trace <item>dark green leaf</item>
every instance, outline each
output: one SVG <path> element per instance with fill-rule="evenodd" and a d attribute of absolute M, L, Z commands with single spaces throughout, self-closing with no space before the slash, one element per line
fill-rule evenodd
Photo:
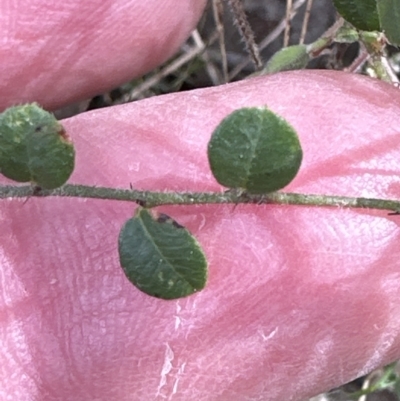
<path fill-rule="evenodd" d="M 9 178 L 19 182 L 26 182 L 30 181 L 44 189 L 54 189 L 64 184 L 70 176 L 74 167 L 75 152 L 72 144 L 69 140 L 62 126 L 51 113 L 45 111 L 35 104 L 12 107 L 0 114 L 0 173 Z"/>
<path fill-rule="evenodd" d="M 310 57 L 307 51 L 307 45 L 294 45 L 282 49 L 274 54 L 267 64 L 263 72 L 268 73 L 274 73 L 284 71 L 300 69 L 304 69 L 307 65 L 310 59 Z"/>
<path fill-rule="evenodd" d="M 204 254 L 195 238 L 183 227 L 164 214 L 154 217 L 149 210 L 139 207 L 134 217 L 127 221 L 120 232 L 119 241 L 119 252 L 120 262 L 129 280 L 139 289 L 149 295 L 164 299 L 176 299 L 190 295 L 204 288 L 207 278 L 207 262 Z"/>
<path fill-rule="evenodd" d="M 400 45 L 400 0 L 376 0 L 381 27 L 386 36 L 392 45 Z"/>
<path fill-rule="evenodd" d="M 287 121 L 265 108 L 245 108 L 235 111 L 223 120 L 214 132 L 208 146 L 208 157 L 211 169 L 214 176 L 220 184 L 230 188 L 240 188 L 255 194 L 273 192 L 286 186 L 297 175 L 302 159 L 302 151 L 297 134 Z"/>
<path fill-rule="evenodd" d="M 334 4 L 337 10 L 342 16 L 346 20 L 356 27 L 358 29 L 367 31 L 371 31 L 380 30 L 380 26 L 377 8 L 377 0 L 334 0 Z"/>

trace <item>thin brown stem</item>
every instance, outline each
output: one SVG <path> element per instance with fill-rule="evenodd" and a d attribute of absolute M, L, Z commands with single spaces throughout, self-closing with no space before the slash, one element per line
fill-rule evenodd
<path fill-rule="evenodd" d="M 216 27 L 218 34 L 218 38 L 221 56 L 223 80 L 226 84 L 228 81 L 228 68 L 226 48 L 225 38 L 225 34 L 223 22 L 223 4 L 222 0 L 212 0 L 213 11 L 213 15 Z"/>
<path fill-rule="evenodd" d="M 284 40 L 283 47 L 287 47 L 289 45 L 290 35 L 291 22 L 291 18 L 290 18 L 293 5 L 293 1 L 291 0 L 287 0 L 286 3 L 286 11 L 285 20 L 286 22 L 284 34 Z"/>
<path fill-rule="evenodd" d="M 307 0 L 306 8 L 303 21 L 302 26 L 299 44 L 304 44 L 305 38 L 307 32 L 309 20 L 310 19 L 311 9 L 313 4 L 313 0 Z"/>

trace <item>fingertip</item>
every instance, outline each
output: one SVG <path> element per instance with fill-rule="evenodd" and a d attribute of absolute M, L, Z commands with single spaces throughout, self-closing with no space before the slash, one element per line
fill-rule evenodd
<path fill-rule="evenodd" d="M 10 7 L 4 2 L 0 4 L 0 24 L 5 27 L 3 43 L 0 47 L 2 58 L 0 73 L 2 84 L 2 96 L 0 100 L 0 109 L 19 103 L 37 101 L 45 107 L 54 109 L 66 104 L 98 94 L 117 86 L 152 69 L 173 55 L 195 27 L 203 11 L 206 0 L 191 0 L 178 5 L 172 0 L 151 0 L 144 2 L 136 0 L 124 0 L 99 2 L 94 0 L 83 2 L 76 0 L 64 3 L 58 3 L 56 8 L 50 0 L 36 0 L 27 6 L 20 0 Z"/>

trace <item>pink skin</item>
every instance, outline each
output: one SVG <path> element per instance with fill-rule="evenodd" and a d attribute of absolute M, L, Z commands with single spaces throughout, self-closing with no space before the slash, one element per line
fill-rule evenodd
<path fill-rule="evenodd" d="M 206 290 L 179 301 L 162 301 L 142 294 L 128 282 L 118 264 L 117 237 L 121 225 L 132 215 L 135 205 L 108 201 L 30 198 L 25 204 L 23 200 L 1 201 L 0 259 L 1 263 L 0 332 L 0 399 L 33 400 L 175 400 L 222 401 L 302 399 L 340 384 L 400 357 L 400 276 L 398 270 L 399 217 L 373 211 L 284 206 L 220 206 L 162 207 L 158 208 L 189 228 L 201 243 L 209 261 L 210 274 Z M 77 167 L 70 181 L 75 183 L 160 190 L 223 190 L 211 176 L 206 155 L 207 142 L 213 129 L 225 115 L 238 107 L 267 105 L 290 121 L 299 133 L 304 151 L 304 162 L 298 177 L 284 190 L 311 193 L 390 198 L 399 198 L 399 159 L 400 96 L 397 88 L 367 78 L 342 73 L 309 71 L 279 74 L 214 88 L 171 95 L 83 114 L 63 122 L 77 149 Z"/>
<path fill-rule="evenodd" d="M 0 109 L 12 104 L 35 100 L 44 106 L 55 108 L 67 103 L 102 93 L 152 69 L 174 54 L 196 25 L 203 11 L 206 0 L 186 0 L 178 3 L 174 0 L 84 0 L 53 1 L 47 0 L 0 1 L 0 24 L 2 31 L 0 45 L 0 94 Z"/>

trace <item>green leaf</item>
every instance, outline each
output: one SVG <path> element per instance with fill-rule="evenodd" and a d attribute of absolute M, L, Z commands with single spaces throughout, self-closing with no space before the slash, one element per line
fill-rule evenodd
<path fill-rule="evenodd" d="M 353 25 L 358 29 L 367 31 L 371 31 L 380 30 L 380 26 L 377 8 L 377 0 L 334 0 L 334 4 L 337 10 L 342 17 Z"/>
<path fill-rule="evenodd" d="M 164 299 L 176 299 L 190 295 L 204 288 L 207 278 L 207 262 L 204 254 L 195 238 L 186 229 L 164 214 L 153 216 L 148 209 L 138 207 L 135 216 L 127 221 L 120 232 L 119 241 L 119 252 L 120 262 L 129 280 L 139 289 L 149 295 Z"/>
<path fill-rule="evenodd" d="M 400 0 L 376 0 L 381 28 L 392 45 L 400 45 Z"/>
<path fill-rule="evenodd" d="M 307 65 L 310 59 L 307 49 L 307 45 L 294 45 L 282 49 L 274 54 L 271 58 L 267 63 L 263 71 L 265 73 L 274 73 L 284 71 L 300 69 L 304 69 Z"/>
<path fill-rule="evenodd" d="M 54 189 L 64 184 L 70 176 L 74 168 L 75 153 L 73 146 L 61 125 L 52 114 L 42 109 L 36 104 L 28 104 L 26 105 L 12 107 L 0 114 L 0 173 L 13 180 L 20 182 L 26 182 L 30 181 L 44 189 Z"/>
<path fill-rule="evenodd" d="M 263 106 L 258 108 L 245 108 L 235 111 L 223 120 L 215 130 L 208 145 L 208 157 L 212 173 L 220 184 L 230 188 L 240 188 L 255 194 L 273 192 L 286 186 L 297 175 L 302 159 L 302 151 L 298 137 L 295 131 L 288 122 Z"/>

